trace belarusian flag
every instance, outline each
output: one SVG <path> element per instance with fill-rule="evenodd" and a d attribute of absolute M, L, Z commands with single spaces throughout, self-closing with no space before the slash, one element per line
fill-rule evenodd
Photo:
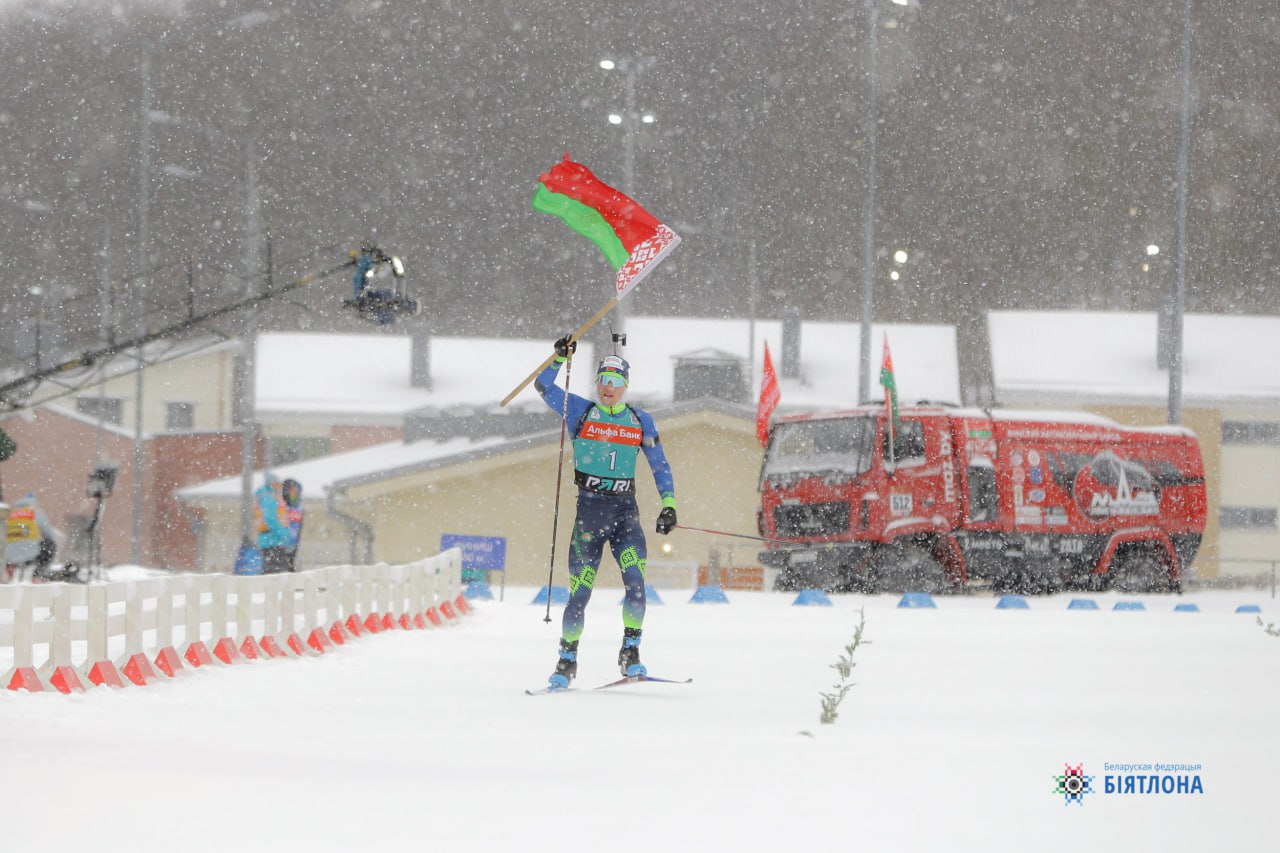
<path fill-rule="evenodd" d="M 890 446 L 892 449 L 894 438 L 899 428 L 898 396 L 893 366 L 889 346 L 886 335 L 884 339 L 884 347 L 879 382 L 885 389 L 885 403 L 890 433 Z"/>
<path fill-rule="evenodd" d="M 532 203 L 534 210 L 555 215 L 573 230 L 594 242 L 615 269 L 615 287 L 620 300 L 680 243 L 680 237 L 626 195 L 601 182 L 583 165 L 570 160 L 567 152 L 563 160 L 541 175 Z"/>
<path fill-rule="evenodd" d="M 769 420 L 780 399 L 780 391 L 767 343 L 764 346 L 764 352 L 761 391 L 758 405 L 757 418 L 757 438 L 762 447 L 767 446 Z"/>

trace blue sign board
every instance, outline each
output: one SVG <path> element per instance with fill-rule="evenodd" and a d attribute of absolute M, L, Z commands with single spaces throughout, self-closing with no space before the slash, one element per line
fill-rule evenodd
<path fill-rule="evenodd" d="M 492 570 L 504 570 L 505 562 L 506 538 L 450 534 L 443 534 L 441 538 L 441 551 L 458 546 L 462 551 L 464 579 L 473 579 L 480 572 Z"/>

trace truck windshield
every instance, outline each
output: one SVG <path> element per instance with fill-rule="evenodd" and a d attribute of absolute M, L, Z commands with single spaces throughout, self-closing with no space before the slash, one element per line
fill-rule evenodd
<path fill-rule="evenodd" d="M 872 456 L 874 425 L 870 418 L 859 417 L 825 419 L 778 424 L 774 429 L 764 464 L 763 476 L 778 475 L 817 474 L 832 472 L 859 474 L 869 469 Z"/>

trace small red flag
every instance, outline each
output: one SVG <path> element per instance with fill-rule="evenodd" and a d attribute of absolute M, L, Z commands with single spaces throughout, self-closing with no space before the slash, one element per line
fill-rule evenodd
<path fill-rule="evenodd" d="M 757 416 L 757 437 L 762 447 L 767 446 L 769 427 L 769 420 L 780 399 L 780 390 L 766 341 L 764 349 L 762 380 Z"/>

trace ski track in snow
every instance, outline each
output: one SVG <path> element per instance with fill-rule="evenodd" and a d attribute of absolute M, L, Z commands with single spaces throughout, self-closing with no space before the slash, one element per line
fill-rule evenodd
<path fill-rule="evenodd" d="M 662 590 L 666 604 L 649 608 L 642 652 L 653 676 L 696 679 L 690 684 L 648 684 L 530 697 L 554 667 L 560 608 L 547 625 L 530 589 L 510 589 L 504 602 L 482 602 L 460 627 L 365 637 L 322 657 L 208 669 L 165 684 L 72 696 L 0 692 L 0 753 L 9 792 L 0 848 L 16 851 L 257 851 L 369 849 L 370 845 L 442 850 L 792 850 L 1169 850 L 1266 848 L 1280 836 L 1270 815 L 1273 768 L 1280 757 L 1280 638 L 1270 637 L 1237 604 L 1259 603 L 1268 622 L 1278 607 L 1265 593 L 1223 592 L 1141 597 L 1147 612 L 1111 611 L 1117 595 L 1095 595 L 1100 611 L 1066 611 L 1071 595 L 1030 599 L 1030 611 L 995 610 L 992 597 L 938 598 L 938 610 L 897 609 L 897 596 L 833 596 L 835 607 L 793 607 L 794 594 L 729 592 L 730 605 L 689 605 L 688 590 Z M 600 588 L 588 610 L 577 687 L 589 688 L 615 679 L 621 590 Z M 1104 763 L 1200 763 L 1203 795 L 1105 795 Z M 820 695 L 840 679 L 831 667 L 851 638 L 862 607 L 867 621 L 849 692 L 831 726 L 819 723 Z M 1079 806 L 1052 792 L 1065 764 L 1083 764 L 1095 790 Z M 1200 603 L 1201 613 L 1171 612 L 1186 600 Z"/>

